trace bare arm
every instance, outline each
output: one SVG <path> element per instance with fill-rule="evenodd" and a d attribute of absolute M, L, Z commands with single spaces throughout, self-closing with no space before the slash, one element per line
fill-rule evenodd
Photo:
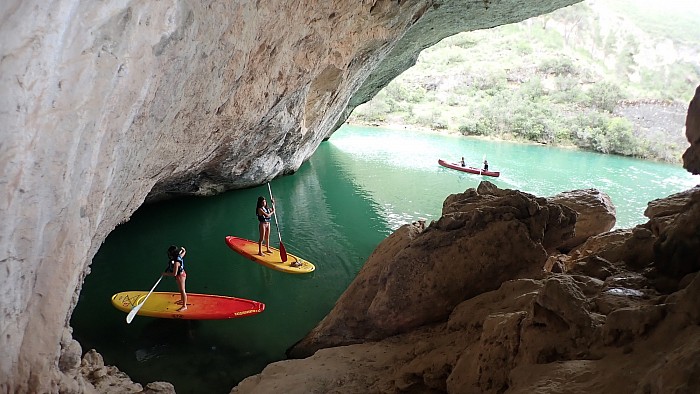
<path fill-rule="evenodd" d="M 273 206 L 268 214 L 262 208 L 258 208 L 258 214 L 259 216 L 263 216 L 267 218 L 270 218 L 272 215 L 274 211 L 274 206 Z"/>
<path fill-rule="evenodd" d="M 162 276 L 169 276 L 174 277 L 176 276 L 180 266 L 180 262 L 178 261 L 177 260 L 174 266 L 173 272 L 167 272 L 167 271 L 162 273 Z"/>

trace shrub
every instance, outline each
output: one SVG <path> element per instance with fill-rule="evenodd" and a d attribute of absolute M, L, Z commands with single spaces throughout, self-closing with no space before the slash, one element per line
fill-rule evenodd
<path fill-rule="evenodd" d="M 603 134 L 606 126 L 606 119 L 600 114 L 593 111 L 589 111 L 586 113 L 582 113 L 574 117 L 572 124 L 572 141 L 578 146 L 585 149 L 598 150 L 596 147 L 601 142 L 594 137 Z"/>
<path fill-rule="evenodd" d="M 616 105 L 624 96 L 620 87 L 615 84 L 607 82 L 601 82 L 593 85 L 586 94 L 587 96 L 587 102 L 589 106 L 609 112 L 612 112 Z"/>
<path fill-rule="evenodd" d="M 446 130 L 448 127 L 447 123 L 443 120 L 441 119 L 434 121 L 432 125 L 431 126 L 432 129 L 439 130 Z"/>
<path fill-rule="evenodd" d="M 390 107 L 383 101 L 379 100 L 373 100 L 369 102 L 357 107 L 353 113 L 360 119 L 369 122 L 373 122 L 378 121 L 380 122 L 385 120 L 387 115 L 390 111 Z"/>
<path fill-rule="evenodd" d="M 380 100 L 385 99 L 379 95 L 383 93 L 389 98 L 397 102 L 401 102 L 404 101 L 412 103 L 420 103 L 425 99 L 426 91 L 422 86 L 397 80 L 394 80 L 386 86 L 373 100 L 378 99 Z"/>
<path fill-rule="evenodd" d="M 514 109 L 514 113 L 511 121 L 510 130 L 516 135 L 530 141 L 545 142 L 551 142 L 554 137 L 552 129 L 552 114 L 549 108 L 546 106 L 533 103 L 525 103 Z"/>
<path fill-rule="evenodd" d="M 531 78 L 526 82 L 521 85 L 519 91 L 520 96 L 524 99 L 530 100 L 534 100 L 538 99 L 546 94 L 544 87 L 540 78 L 536 76 Z"/>
<path fill-rule="evenodd" d="M 484 136 L 493 134 L 494 126 L 489 117 L 485 117 L 471 116 L 460 119 L 460 125 L 458 126 L 458 130 L 461 134 L 471 136 Z"/>
<path fill-rule="evenodd" d="M 506 77 L 504 73 L 491 73 L 483 75 L 477 76 L 474 79 L 474 86 L 478 89 L 483 91 L 487 94 L 492 96 L 499 92 L 507 87 Z"/>
<path fill-rule="evenodd" d="M 468 49 L 476 46 L 477 42 L 470 33 L 459 33 L 450 37 L 444 39 L 440 44 L 444 43 L 448 45 L 453 45 L 461 48 Z"/>
<path fill-rule="evenodd" d="M 516 45 L 515 46 L 515 50 L 521 55 L 529 55 L 533 53 L 533 49 L 531 44 L 527 41 L 522 40 L 524 41 L 517 41 Z"/>
<path fill-rule="evenodd" d="M 610 152 L 628 156 L 641 156 L 641 146 L 640 141 L 635 138 L 633 134 L 633 126 L 628 120 L 618 117 L 608 120 L 605 131 L 608 144 L 607 148 Z"/>
<path fill-rule="evenodd" d="M 561 56 L 563 57 L 558 57 L 546 59 L 540 63 L 538 67 L 538 71 L 545 74 L 552 74 L 557 76 L 568 75 L 574 75 L 578 74 L 578 70 L 572 61 L 567 57 Z"/>
<path fill-rule="evenodd" d="M 570 77 L 558 76 L 556 79 L 557 89 L 551 96 L 555 102 L 564 103 L 577 103 L 581 101 L 583 96 L 584 96 L 582 90 L 579 88 L 578 81 Z"/>

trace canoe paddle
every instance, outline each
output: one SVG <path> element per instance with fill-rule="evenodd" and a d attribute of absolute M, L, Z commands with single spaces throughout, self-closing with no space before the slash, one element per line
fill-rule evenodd
<path fill-rule="evenodd" d="M 126 319 L 127 324 L 130 324 L 133 319 L 136 315 L 137 313 L 145 303 L 147 299 L 151 294 L 154 290 L 161 280 L 163 276 L 161 275 L 158 280 L 150 291 L 141 303 L 140 303 L 131 310 L 127 316 Z"/>
<path fill-rule="evenodd" d="M 286 262 L 287 260 L 287 255 L 286 250 L 283 244 L 281 239 L 281 235 L 276 215 L 276 210 L 274 210 L 274 205 L 273 207 L 273 215 L 274 217 L 280 243 L 279 251 L 281 256 L 282 262 Z M 270 198 L 273 202 L 273 206 L 274 204 L 274 200 L 269 182 L 267 183 L 270 196 Z"/>

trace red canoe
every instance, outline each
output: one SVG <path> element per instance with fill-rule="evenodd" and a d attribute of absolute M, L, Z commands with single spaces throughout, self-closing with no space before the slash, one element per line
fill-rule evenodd
<path fill-rule="evenodd" d="M 463 166 L 459 163 L 450 163 L 443 160 L 439 158 L 438 164 L 445 167 L 464 172 L 470 173 L 487 176 L 498 177 L 500 174 L 500 172 L 494 171 L 485 171 L 482 169 L 467 166 Z"/>

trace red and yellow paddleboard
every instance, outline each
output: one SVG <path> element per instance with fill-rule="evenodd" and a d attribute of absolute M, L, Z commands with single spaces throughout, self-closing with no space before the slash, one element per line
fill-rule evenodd
<path fill-rule="evenodd" d="M 254 241 L 228 235 L 225 239 L 227 245 L 236 252 L 249 259 L 255 262 L 275 270 L 287 273 L 297 274 L 301 274 L 313 272 L 316 268 L 313 264 L 294 255 L 287 253 L 287 261 L 283 263 L 279 250 L 270 246 L 271 253 L 264 253 L 263 257 L 258 254 L 258 243 Z M 298 266 L 294 266 L 294 263 L 299 264 Z M 266 249 L 263 245 L 263 251 Z"/>
<path fill-rule="evenodd" d="M 178 303 L 181 297 L 179 292 L 154 292 L 148 298 L 136 315 L 161 318 L 199 320 L 211 320 L 236 318 L 248 316 L 263 312 L 266 304 L 256 301 L 232 297 L 191 293 L 187 294 L 188 302 L 186 311 L 177 311 L 182 306 Z M 112 296 L 112 305 L 123 312 L 129 312 L 147 296 L 148 291 L 129 291 L 118 293 Z"/>

